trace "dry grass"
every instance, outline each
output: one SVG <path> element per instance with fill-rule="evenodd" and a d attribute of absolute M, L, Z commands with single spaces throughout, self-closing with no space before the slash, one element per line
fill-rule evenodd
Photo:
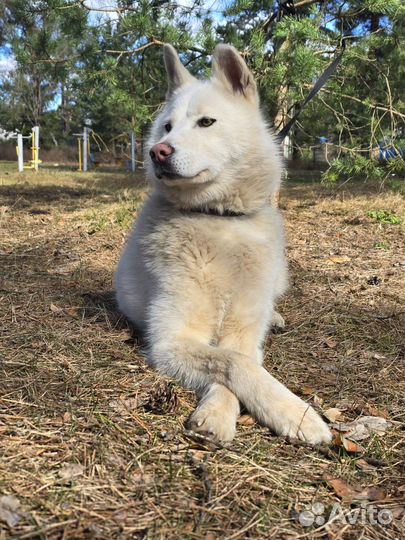
<path fill-rule="evenodd" d="M 320 186 L 305 184 L 285 187 L 281 201 L 288 228 L 291 288 L 280 308 L 287 321 L 286 332 L 268 337 L 266 366 L 290 387 L 322 408 L 340 407 L 348 420 L 363 415 L 384 415 L 393 423 L 385 435 L 364 440 L 365 455 L 348 454 L 340 448 L 316 449 L 277 438 L 263 428 L 249 422 L 239 426 L 237 438 L 229 448 L 216 448 L 208 442 L 195 440 L 183 431 L 183 423 L 196 404 L 193 395 L 176 386 L 170 387 L 144 364 L 139 345 L 114 307 L 111 277 L 131 220 L 146 193 L 140 178 L 102 172 L 85 174 L 53 171 L 18 175 L 10 170 L 0 173 L 2 252 L 0 323 L 3 331 L 1 370 L 0 427 L 0 495 L 11 495 L 20 501 L 16 524 L 10 528 L 0 516 L 0 539 L 167 539 L 263 538 L 400 539 L 404 488 L 401 481 L 403 433 L 401 429 L 403 370 L 400 359 L 403 348 L 403 226 L 382 224 L 366 215 L 369 210 L 385 209 L 399 214 L 404 211 L 400 195 L 359 186 L 332 194 Z M 301 526 L 296 516 L 308 505 L 319 501 L 328 508 L 340 500 L 325 479 L 326 474 L 363 487 L 379 486 L 386 494 L 373 505 L 393 509 L 395 520 L 389 525 L 335 522 L 311 528 Z M 360 504 L 341 502 L 345 516 L 352 515 Z M 359 469 L 359 456 L 375 464 L 368 470 Z M 341 264 L 326 260 L 335 256 L 350 258 Z"/>

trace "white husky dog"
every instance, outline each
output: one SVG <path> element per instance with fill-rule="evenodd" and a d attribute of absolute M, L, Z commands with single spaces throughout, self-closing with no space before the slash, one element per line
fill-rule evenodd
<path fill-rule="evenodd" d="M 331 436 L 328 427 L 314 410 L 268 373 L 262 366 L 262 343 L 271 323 L 283 324 L 283 319 L 274 309 L 275 300 L 286 290 L 287 280 L 282 221 L 279 212 L 269 205 L 269 198 L 280 188 L 281 164 L 278 149 L 260 113 L 258 95 L 252 74 L 235 49 L 227 45 L 218 45 L 213 55 L 213 74 L 210 80 L 197 80 L 184 68 L 174 48 L 167 44 L 163 49 L 168 81 L 167 103 L 153 125 L 146 150 L 147 171 L 154 189 L 137 222 L 120 260 L 116 277 L 117 298 L 120 310 L 141 330 L 146 333 L 149 345 L 148 362 L 161 373 L 175 378 L 201 396 L 199 404 L 189 420 L 189 428 L 219 441 L 229 441 L 234 437 L 240 402 L 263 425 L 281 435 L 295 437 L 311 443 L 330 442 Z"/>

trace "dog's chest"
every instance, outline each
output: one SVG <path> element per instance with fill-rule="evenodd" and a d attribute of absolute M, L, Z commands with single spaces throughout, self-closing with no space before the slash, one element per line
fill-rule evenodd
<path fill-rule="evenodd" d="M 271 240 L 269 236 L 269 231 L 245 220 L 205 217 L 201 219 L 183 219 L 165 223 L 160 229 L 159 235 L 155 237 L 154 242 L 158 240 L 153 253 L 170 274 L 180 278 L 194 281 L 205 287 L 219 288 L 223 291 L 237 287 L 250 280 L 257 280 L 266 273 L 266 269 L 271 262 L 272 254 Z"/>

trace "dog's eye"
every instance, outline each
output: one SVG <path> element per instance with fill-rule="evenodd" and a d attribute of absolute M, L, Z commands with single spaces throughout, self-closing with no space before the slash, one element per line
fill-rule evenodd
<path fill-rule="evenodd" d="M 207 117 L 202 117 L 197 121 L 197 125 L 200 127 L 209 127 L 216 122 L 216 119 L 211 118 Z"/>
<path fill-rule="evenodd" d="M 164 126 L 164 128 L 166 132 L 170 132 L 172 130 L 172 126 L 170 122 L 167 122 Z"/>

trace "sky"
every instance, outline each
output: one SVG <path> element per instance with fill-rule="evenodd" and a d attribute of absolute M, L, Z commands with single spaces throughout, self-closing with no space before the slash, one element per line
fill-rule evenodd
<path fill-rule="evenodd" d="M 16 64 L 8 45 L 3 45 L 5 46 L 0 47 L 0 79 L 2 75 L 6 74 L 14 69 Z"/>
<path fill-rule="evenodd" d="M 14 69 L 16 65 L 14 58 L 10 57 L 3 56 L 3 52 L 0 48 L 0 75 L 3 74 L 8 73 Z"/>

